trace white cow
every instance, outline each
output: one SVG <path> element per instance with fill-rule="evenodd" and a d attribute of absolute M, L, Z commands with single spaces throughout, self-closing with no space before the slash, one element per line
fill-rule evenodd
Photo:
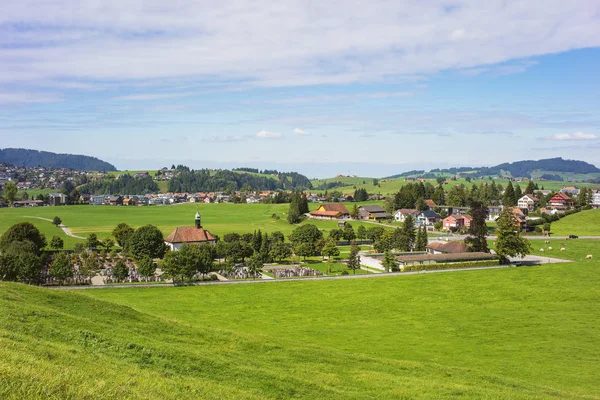
<path fill-rule="evenodd" d="M 564 247 L 560 249 L 561 252 L 565 252 L 566 250 Z"/>
<path fill-rule="evenodd" d="M 540 252 L 544 252 L 544 249 L 542 248 L 541 247 Z"/>
<path fill-rule="evenodd" d="M 586 256 L 586 259 L 590 259 L 591 260 L 592 259 L 592 255 L 590 254 Z"/>
<path fill-rule="evenodd" d="M 552 247 L 548 247 L 548 251 L 552 251 L 554 249 Z"/>

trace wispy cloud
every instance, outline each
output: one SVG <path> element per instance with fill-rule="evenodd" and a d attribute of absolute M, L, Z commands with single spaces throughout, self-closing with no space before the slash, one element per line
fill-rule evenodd
<path fill-rule="evenodd" d="M 596 3 L 588 0 L 541 2 L 506 3 L 499 0 L 461 4 L 449 13 L 446 0 L 434 0 L 425 6 L 425 12 L 410 12 L 416 5 L 411 1 L 380 2 L 366 10 L 361 2 L 345 4 L 343 12 L 335 2 L 308 3 L 301 0 L 291 0 L 275 8 L 270 0 L 257 0 L 250 3 L 225 0 L 207 6 L 205 2 L 184 2 L 172 8 L 160 0 L 146 0 L 142 8 L 135 2 L 112 1 L 102 2 L 101 10 L 94 2 L 81 2 L 74 6 L 71 0 L 40 1 L 24 0 L 3 5 L 0 20 L 0 82 L 73 80 L 84 84 L 100 80 L 126 82 L 172 79 L 211 81 L 217 79 L 238 87 L 241 83 L 262 86 L 287 86 L 387 82 L 449 70 L 469 69 L 505 63 L 509 61 L 600 45 Z M 522 67 L 506 69 L 503 73 L 515 73 Z"/>
<path fill-rule="evenodd" d="M 45 93 L 21 92 L 7 92 L 5 93 L 0 93 L 0 104 L 4 104 L 8 105 L 13 104 L 22 104 L 45 103 L 59 102 L 63 100 L 63 98 L 61 94 Z"/>
<path fill-rule="evenodd" d="M 211 136 L 204 139 L 205 141 L 210 142 L 237 142 L 245 140 L 251 137 L 247 135 L 236 136 L 228 135 L 226 136 Z"/>
<path fill-rule="evenodd" d="M 264 139 L 277 139 L 282 138 L 283 135 L 282 134 L 278 132 L 274 132 L 263 130 L 262 130 L 256 134 L 256 137 Z"/>
<path fill-rule="evenodd" d="M 561 133 L 552 135 L 546 138 L 549 140 L 562 141 L 578 141 L 595 140 L 600 138 L 598 135 L 590 133 L 578 132 L 571 133 Z"/>
<path fill-rule="evenodd" d="M 295 128 L 293 132 L 294 132 L 295 135 L 302 136 L 306 136 L 310 135 L 310 132 L 304 130 L 299 128 Z"/>

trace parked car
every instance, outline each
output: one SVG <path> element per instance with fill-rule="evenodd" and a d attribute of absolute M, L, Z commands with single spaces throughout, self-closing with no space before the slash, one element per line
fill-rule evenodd
<path fill-rule="evenodd" d="M 577 239 L 578 237 L 579 236 L 575 235 L 572 234 L 567 237 L 570 239 Z"/>

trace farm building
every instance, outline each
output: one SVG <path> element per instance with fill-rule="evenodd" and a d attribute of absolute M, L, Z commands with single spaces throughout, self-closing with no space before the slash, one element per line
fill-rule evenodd
<path fill-rule="evenodd" d="M 359 218 L 365 220 L 387 220 L 392 218 L 392 215 L 388 213 L 385 209 L 380 206 L 375 205 L 373 206 L 360 206 L 358 209 L 359 214 Z"/>
<path fill-rule="evenodd" d="M 398 209 L 394 214 L 394 219 L 399 222 L 404 222 L 405 218 L 409 215 L 411 215 L 414 219 L 419 213 L 420 212 L 416 209 Z"/>
<path fill-rule="evenodd" d="M 428 254 L 447 254 L 466 253 L 468 250 L 464 242 L 460 241 L 455 241 L 451 242 L 433 242 L 426 246 L 426 250 Z"/>
<path fill-rule="evenodd" d="M 327 204 L 321 204 L 318 209 L 309 213 L 310 218 L 323 219 L 349 219 L 350 215 L 343 203 L 329 203 Z"/>
<path fill-rule="evenodd" d="M 173 251 L 179 250 L 183 244 L 216 244 L 216 238 L 208 231 L 203 229 L 201 223 L 201 218 L 199 213 L 196 213 L 195 220 L 195 226 L 189 227 L 177 227 L 174 231 L 169 234 L 165 240 L 165 244 Z"/>

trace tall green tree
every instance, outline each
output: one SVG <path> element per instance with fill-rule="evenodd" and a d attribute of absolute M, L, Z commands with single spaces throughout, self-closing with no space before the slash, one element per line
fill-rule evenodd
<path fill-rule="evenodd" d="M 50 266 L 49 275 L 54 278 L 58 280 L 62 284 L 68 278 L 72 277 L 73 273 L 70 262 L 69 256 L 66 253 L 62 252 L 55 256 Z"/>
<path fill-rule="evenodd" d="M 415 245 L 414 250 L 417 251 L 425 251 L 428 243 L 428 239 L 427 232 L 423 227 L 419 227 L 417 233 Z"/>
<path fill-rule="evenodd" d="M 515 198 L 517 203 L 518 203 L 518 201 L 523 195 L 522 190 L 519 184 L 515 184 L 517 185 L 514 185 Z"/>
<path fill-rule="evenodd" d="M 10 204 L 12 205 L 13 202 L 16 201 L 18 190 L 18 186 L 13 182 L 7 182 L 4 186 L 3 192 L 5 200 Z"/>
<path fill-rule="evenodd" d="M 114 278 L 118 281 L 122 281 L 126 279 L 129 275 L 129 269 L 126 265 L 125 261 L 122 258 L 118 260 L 112 268 L 112 274 Z"/>
<path fill-rule="evenodd" d="M 531 180 L 530 179 L 525 189 L 524 193 L 527 194 L 532 194 L 534 193 L 536 189 L 535 190 L 535 185 L 533 181 Z"/>
<path fill-rule="evenodd" d="M 112 235 L 115 239 L 120 247 L 125 248 L 128 240 L 135 230 L 130 226 L 123 222 L 117 225 L 112 231 Z"/>
<path fill-rule="evenodd" d="M 360 258 L 359 253 L 360 249 L 359 246 L 354 243 L 353 243 L 350 248 L 349 258 L 347 264 L 348 269 L 349 269 L 353 270 L 353 274 L 356 274 L 356 270 L 361 268 L 360 267 Z"/>
<path fill-rule="evenodd" d="M 53 236 L 50 242 L 50 247 L 53 249 L 58 250 L 63 249 L 64 245 L 64 242 L 62 238 L 58 236 Z"/>
<path fill-rule="evenodd" d="M 509 181 L 504 193 L 503 198 L 503 204 L 504 206 L 509 208 L 517 205 L 517 200 L 515 195 L 514 188 L 511 181 Z"/>
<path fill-rule="evenodd" d="M 355 203 L 350 213 L 351 218 L 354 219 L 359 219 L 359 212 L 358 207 Z"/>
<path fill-rule="evenodd" d="M 468 236 L 464 240 L 469 252 L 482 252 L 489 253 L 487 241 L 487 227 L 486 223 L 489 213 L 488 208 L 480 202 L 474 202 L 471 207 L 470 212 L 472 219 L 468 232 Z"/>
<path fill-rule="evenodd" d="M 346 223 L 343 230 L 343 239 L 348 241 L 353 240 L 356 238 L 356 235 L 354 230 L 351 224 L 350 223 Z"/>
<path fill-rule="evenodd" d="M 263 264 L 262 260 L 256 255 L 252 255 L 254 256 L 249 257 L 246 263 L 246 267 L 249 274 L 254 278 L 255 278 L 259 277 L 262 272 Z"/>
<path fill-rule="evenodd" d="M 415 221 L 411 214 L 407 215 L 403 224 L 402 231 L 404 235 L 407 239 L 407 248 L 403 251 L 411 251 L 414 246 L 416 237 L 415 230 Z"/>
<path fill-rule="evenodd" d="M 61 223 L 62 225 L 62 221 L 60 217 L 56 216 L 55 216 L 52 221 L 52 223 L 56 226 L 60 225 Z"/>
<path fill-rule="evenodd" d="M 86 248 L 89 249 L 95 249 L 99 247 L 101 243 L 96 234 L 94 233 L 90 233 L 87 238 L 86 241 Z"/>
<path fill-rule="evenodd" d="M 326 241 L 324 246 L 321 253 L 329 258 L 339 256 L 340 252 L 339 248 L 337 247 L 335 239 L 331 237 L 329 237 Z"/>
<path fill-rule="evenodd" d="M 497 235 L 495 250 L 502 263 L 506 263 L 508 261 L 508 257 L 523 257 L 531 252 L 531 245 L 529 241 L 522 237 L 515 217 L 510 208 L 505 207 L 501 213 L 497 221 L 496 233 Z"/>
<path fill-rule="evenodd" d="M 156 266 L 153 261 L 153 260 L 148 257 L 143 257 L 142 259 L 136 262 L 137 270 L 141 277 L 145 278 L 146 280 L 150 277 L 154 276 L 154 275 L 156 271 Z"/>
<path fill-rule="evenodd" d="M 153 259 L 157 258 L 161 258 L 164 256 L 166 249 L 162 232 L 156 227 L 152 225 L 145 225 L 135 230 L 128 240 L 127 245 L 128 250 L 135 260 L 140 259 L 144 257 L 148 257 Z"/>
<path fill-rule="evenodd" d="M 395 231 L 385 230 L 382 235 L 378 237 L 375 241 L 373 245 L 374 249 L 379 253 L 383 253 L 390 250 L 395 247 L 394 244 L 395 242 L 394 237 Z M 396 231 L 400 230 L 398 228 Z"/>
<path fill-rule="evenodd" d="M 290 247 L 284 243 L 279 241 L 275 241 L 271 247 L 270 252 L 270 257 L 275 260 L 279 262 L 290 257 L 292 255 L 292 251 Z"/>
<path fill-rule="evenodd" d="M 365 239 L 366 237 L 367 232 L 365 227 L 363 225 L 359 225 L 357 229 L 357 238 L 360 239 Z"/>
<path fill-rule="evenodd" d="M 383 266 L 386 272 L 395 272 L 399 271 L 398 263 L 395 256 L 390 252 L 392 251 L 387 250 L 384 254 L 384 258 L 382 262 L 382 266 Z"/>
<path fill-rule="evenodd" d="M 34 251 L 37 255 L 47 244 L 45 236 L 32 224 L 28 222 L 23 222 L 11 226 L 0 238 L 0 251 L 5 251 L 13 242 L 20 241 L 27 241 L 32 243 L 34 247 Z"/>

